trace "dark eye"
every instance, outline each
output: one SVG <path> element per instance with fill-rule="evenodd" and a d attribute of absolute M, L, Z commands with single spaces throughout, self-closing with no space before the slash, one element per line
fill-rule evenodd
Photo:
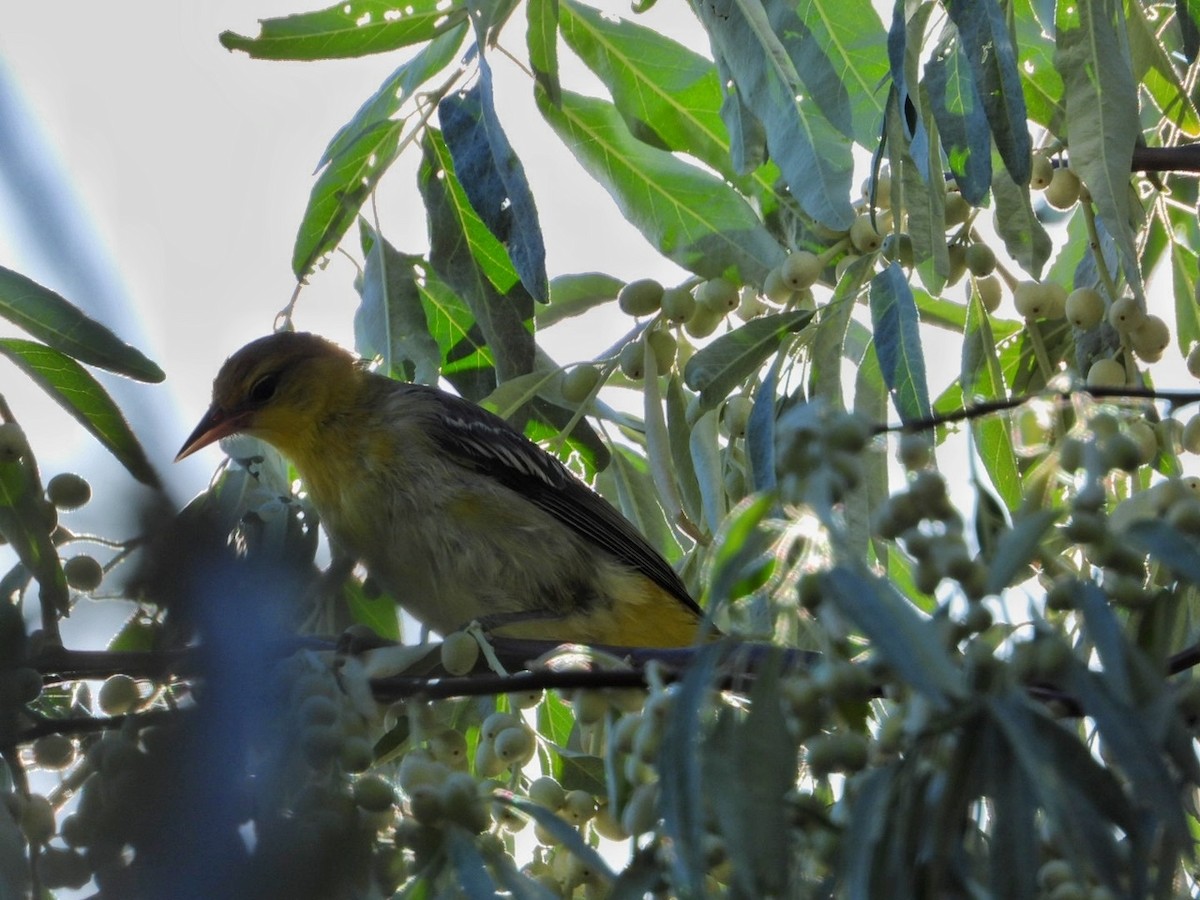
<path fill-rule="evenodd" d="M 267 402 L 273 397 L 278 387 L 279 373 L 269 373 L 259 378 L 250 388 L 247 394 L 247 398 L 251 403 L 260 404 Z"/>

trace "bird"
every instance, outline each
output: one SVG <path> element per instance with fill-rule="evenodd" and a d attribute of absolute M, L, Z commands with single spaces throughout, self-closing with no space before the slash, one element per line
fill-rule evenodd
<path fill-rule="evenodd" d="M 500 417 L 467 400 L 433 386 L 399 381 L 370 370 L 368 362 L 315 333 L 280 331 L 252 341 L 227 359 L 214 380 L 211 405 L 178 452 L 176 462 L 227 436 L 241 432 L 271 444 L 294 465 L 334 547 L 365 565 L 371 578 L 419 621 L 443 636 L 476 622 L 496 636 L 627 647 L 683 647 L 697 641 L 704 614 L 677 573 L 622 514 L 550 454 Z"/>

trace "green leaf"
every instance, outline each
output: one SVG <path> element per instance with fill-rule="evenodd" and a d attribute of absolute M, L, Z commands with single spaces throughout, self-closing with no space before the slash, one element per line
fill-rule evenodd
<path fill-rule="evenodd" d="M 496 114 L 490 67 L 481 54 L 478 63 L 478 77 L 472 88 L 444 98 L 437 108 L 443 137 L 454 161 L 454 171 L 473 208 L 488 229 L 504 246 L 527 291 L 537 301 L 546 302 L 549 294 L 544 244 L 536 206 L 521 163 L 514 151 Z"/>
<path fill-rule="evenodd" d="M 348 147 L 364 133 L 381 122 L 390 119 L 423 84 L 447 66 L 457 53 L 468 28 L 468 24 L 463 22 L 433 40 L 410 60 L 399 66 L 363 104 L 349 121 L 339 129 L 326 148 L 318 164 L 318 168 L 323 167 Z"/>
<path fill-rule="evenodd" d="M 991 321 L 977 293 L 973 291 L 969 300 L 962 355 L 961 382 L 965 405 L 970 406 L 991 401 L 1005 399 L 1007 395 L 991 329 Z M 976 450 L 1001 498 L 1010 511 L 1020 507 L 1023 498 L 1021 480 L 1007 417 L 1001 414 L 973 419 L 971 425 Z"/>
<path fill-rule="evenodd" d="M 907 422 L 928 418 L 931 410 L 918 322 L 918 315 L 912 292 L 900 266 L 894 262 L 870 281 L 870 306 L 874 332 L 875 346 L 883 376 L 901 420 Z"/>
<path fill-rule="evenodd" d="M 312 190 L 298 231 L 293 250 L 292 269 L 297 279 L 302 280 L 309 274 L 321 257 L 335 248 L 358 215 L 358 211 L 398 153 L 400 136 L 405 123 L 388 119 L 377 123 L 355 137 L 323 170 Z"/>
<path fill-rule="evenodd" d="M 526 35 L 529 63 L 537 83 L 555 103 L 559 102 L 561 91 L 558 72 L 557 43 L 559 8 L 559 0 L 527 0 L 527 19 L 528 25 Z"/>
<path fill-rule="evenodd" d="M 1194 345 L 1200 341 L 1200 307 L 1195 301 L 1198 276 L 1197 257 L 1184 243 L 1172 240 L 1171 245 L 1171 259 L 1173 280 L 1176 335 L 1176 343 L 1182 355 L 1186 356 Z"/>
<path fill-rule="evenodd" d="M 1057 16 L 1057 43 L 1056 64 L 1065 79 L 1068 140 L 1071 164 L 1091 193 L 1099 217 L 1115 240 L 1126 281 L 1137 297 L 1143 297 L 1138 255 L 1133 235 L 1129 187 L 1133 151 L 1140 134 L 1137 91 L 1123 43 L 1123 15 L 1114 0 L 1094 0 L 1088 3 L 1059 5 Z"/>
<path fill-rule="evenodd" d="M 712 408 L 760 368 L 769 356 L 779 349 L 781 343 L 787 335 L 802 330 L 812 318 L 812 312 L 807 310 L 795 310 L 788 312 L 772 314 L 755 319 L 732 331 L 728 332 L 694 354 L 684 367 L 684 380 L 688 387 L 699 392 L 702 408 Z"/>
<path fill-rule="evenodd" d="M 0 266 L 0 316 L 12 322 L 49 346 L 84 363 L 95 366 L 141 381 L 155 383 L 162 382 L 165 376 L 161 369 L 137 350 L 123 342 L 107 328 L 92 319 L 55 292 L 14 271 Z"/>
<path fill-rule="evenodd" d="M 982 102 L 998 152 L 1012 180 L 1018 184 L 1029 184 L 1031 167 L 1031 142 L 1016 53 L 1005 19 L 1005 15 L 997 0 L 949 0 L 947 6 L 950 17 L 958 28 L 964 54 L 970 66 L 979 97 Z"/>
<path fill-rule="evenodd" d="M 714 408 L 703 414 L 693 423 L 689 440 L 690 453 L 702 502 L 705 524 L 710 534 L 717 534 L 727 510 L 727 497 L 724 489 L 723 462 L 719 439 L 719 416 Z"/>
<path fill-rule="evenodd" d="M 930 620 L 922 618 L 898 593 L 890 582 L 863 574 L 844 565 L 840 565 L 820 576 L 827 589 L 824 595 L 866 635 L 882 658 L 905 682 L 928 697 L 936 706 L 945 707 L 965 694 L 961 674 L 954 666 L 938 641 L 935 628 Z"/>
<path fill-rule="evenodd" d="M 1163 119 L 1193 138 L 1200 132 L 1200 116 L 1180 79 L 1180 75 L 1155 31 L 1159 25 L 1150 21 L 1145 7 L 1141 3 L 1131 2 L 1124 5 L 1124 15 L 1135 82 L 1148 92 L 1161 112 Z"/>
<path fill-rule="evenodd" d="M 887 58 L 879 51 L 887 39 L 876 5 L 869 0 L 801 0 L 797 5 L 771 0 L 772 14 L 776 15 L 774 7 L 793 6 L 804 29 L 788 45 L 798 72 L 816 102 L 832 121 L 836 116 L 826 99 L 836 95 L 848 108 L 850 119 L 849 134 L 862 146 L 872 146 L 877 139 L 885 105 L 884 85 L 888 74 Z M 810 65 L 810 61 L 819 57 L 824 64 L 818 66 Z"/>
<path fill-rule="evenodd" d="M 986 593 L 998 594 L 1009 586 L 1016 574 L 1031 562 L 1039 552 L 1045 532 L 1061 514 L 1061 510 L 1051 509 L 1039 509 L 1021 516 L 1015 520 L 1012 529 L 1000 537 L 990 563 L 986 585 Z"/>
<path fill-rule="evenodd" d="M 590 175 L 609 191 L 625 216 L 660 252 L 680 265 L 707 278 L 731 274 L 739 282 L 761 284 L 769 270 L 783 261 L 784 252 L 746 201 L 722 179 L 635 139 L 610 103 L 563 91 L 560 105 L 552 104 L 543 90 L 537 90 L 537 101 L 543 115 Z"/>
<path fill-rule="evenodd" d="M 51 538 L 44 498 L 31 452 L 27 450 L 20 459 L 0 459 L 0 533 L 7 541 L 25 569 L 37 579 L 44 612 L 66 614 L 69 610 L 69 593 L 56 548 Z"/>
<path fill-rule="evenodd" d="M 701 522 L 703 503 L 690 446 L 691 428 L 687 420 L 688 398 L 677 373 L 672 373 L 668 381 L 666 395 L 667 427 L 672 460 L 685 513 L 692 522 Z"/>
<path fill-rule="evenodd" d="M 1062 103 L 1065 89 L 1061 76 L 1055 67 L 1053 56 L 1053 45 L 1047 38 L 1042 25 L 1033 9 L 1035 0 L 1014 0 L 1011 4 L 1015 21 L 1016 42 L 1019 56 L 1018 65 L 1022 75 L 1021 81 L 1030 120 L 1055 134 L 1061 134 L 1066 116 Z"/>
<path fill-rule="evenodd" d="M 582 313 L 615 299 L 625 282 L 613 276 L 597 272 L 561 275 L 551 280 L 549 286 L 550 291 L 549 304 L 535 307 L 535 322 L 538 329 L 543 329 L 565 319 Z"/>
<path fill-rule="evenodd" d="M 1016 184 L 1005 171 L 996 171 L 992 183 L 992 192 L 995 203 L 995 223 L 1007 251 L 1025 271 L 1035 278 L 1039 278 L 1043 267 L 1050 256 L 1052 244 L 1048 234 L 1033 211 L 1028 187 Z"/>
<path fill-rule="evenodd" d="M 606 14 L 574 0 L 561 0 L 560 30 L 566 43 L 604 83 L 611 93 L 617 109 L 633 136 L 662 149 L 687 152 L 727 175 L 734 175 L 730 163 L 729 137 L 719 113 L 722 101 L 721 85 L 712 61 L 650 28 Z"/>
<path fill-rule="evenodd" d="M 244 51 L 254 58 L 281 60 L 308 60 L 356 57 L 389 51 L 430 40 L 465 20 L 467 15 L 462 0 L 409 0 L 402 6 L 388 0 L 357 0 L 354 4 L 342 3 L 317 11 L 261 20 L 259 36 L 251 38 L 228 31 L 220 33 L 219 40 L 226 49 Z"/>
<path fill-rule="evenodd" d="M 987 116 L 972 76 L 972 70 L 957 29 L 952 24 L 948 24 L 925 69 L 925 84 L 928 89 L 931 107 L 951 171 L 964 199 L 974 206 L 980 204 L 988 192 L 991 179 L 991 137 Z"/>
<path fill-rule="evenodd" d="M 354 316 L 355 348 L 365 359 L 382 358 L 384 372 L 392 376 L 427 384 L 437 384 L 441 360 L 438 344 L 430 333 L 416 278 L 423 264 L 421 257 L 400 253 L 364 220 L 359 221 L 366 263 L 359 291 L 361 302 Z"/>
<path fill-rule="evenodd" d="M 430 260 L 436 272 L 466 303 L 476 320 L 495 361 L 498 380 L 503 381 L 533 371 L 534 345 L 531 329 L 534 300 L 524 288 L 503 246 L 487 228 L 471 205 L 454 170 L 448 149 L 436 130 L 427 129 L 423 141 L 424 156 L 419 175 L 419 184 L 429 217 L 431 249 Z"/>
<path fill-rule="evenodd" d="M 0 340 L 0 353 L 11 360 L 87 430 L 139 481 L 153 487 L 159 486 L 159 479 L 128 424 L 108 394 L 92 375 L 73 359 L 57 350 L 32 341 L 10 338 Z"/>
<path fill-rule="evenodd" d="M 367 594 L 358 579 L 348 578 L 343 586 L 342 595 L 347 605 L 352 620 L 368 627 L 383 639 L 400 642 L 402 636 L 397 604 L 395 598 L 385 593 Z"/>
<path fill-rule="evenodd" d="M 790 56 L 760 4 L 743 0 L 712 0 L 698 5 L 697 11 L 709 34 L 716 52 L 736 83 L 740 97 L 766 129 L 768 149 L 802 208 L 813 218 L 832 229 L 847 229 L 855 217 L 849 201 L 853 168 L 849 142 L 812 103 Z M 788 12 L 781 4 L 776 8 Z"/>

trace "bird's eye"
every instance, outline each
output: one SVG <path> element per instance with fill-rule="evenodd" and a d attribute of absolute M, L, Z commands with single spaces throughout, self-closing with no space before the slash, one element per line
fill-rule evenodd
<path fill-rule="evenodd" d="M 279 381 L 279 373 L 271 373 L 261 377 L 253 383 L 246 396 L 252 403 L 259 404 L 269 401 L 275 394 Z"/>

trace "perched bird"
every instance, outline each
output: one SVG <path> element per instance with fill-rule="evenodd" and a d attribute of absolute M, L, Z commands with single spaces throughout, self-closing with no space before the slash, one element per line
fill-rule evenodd
<path fill-rule="evenodd" d="M 429 386 L 399 382 L 368 370 L 364 363 L 333 343 L 308 333 L 278 333 L 253 341 L 228 359 L 214 380 L 212 405 L 179 451 L 177 461 L 231 433 L 246 433 L 270 443 L 294 463 L 335 546 L 364 563 L 374 579 L 416 618 L 444 635 L 477 620 L 494 633 L 510 636 L 630 646 L 682 646 L 694 641 L 702 613 L 675 571 L 616 509 L 572 474 L 560 462 L 500 418 L 463 399 Z"/>

